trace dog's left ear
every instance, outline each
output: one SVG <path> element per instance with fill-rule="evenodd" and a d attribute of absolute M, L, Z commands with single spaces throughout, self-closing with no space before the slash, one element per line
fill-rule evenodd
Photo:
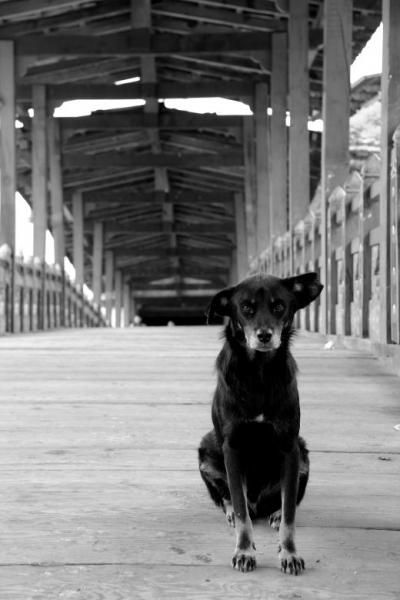
<path fill-rule="evenodd" d="M 296 310 L 305 307 L 318 297 L 324 286 L 319 282 L 317 273 L 313 272 L 308 273 L 288 278 L 283 280 L 284 285 L 293 293 L 296 301 Z"/>
<path fill-rule="evenodd" d="M 216 315 L 221 316 L 230 316 L 231 312 L 231 298 L 235 287 L 230 287 L 224 289 L 219 292 L 212 298 L 210 303 L 206 310 L 207 324 L 213 324 Z"/>

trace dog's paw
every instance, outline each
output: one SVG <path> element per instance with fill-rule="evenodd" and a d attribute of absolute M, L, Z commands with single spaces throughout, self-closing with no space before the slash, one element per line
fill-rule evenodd
<path fill-rule="evenodd" d="M 256 562 L 255 553 L 251 550 L 245 550 L 237 549 L 232 559 L 232 564 L 233 568 L 238 570 L 242 572 L 246 572 L 253 571 L 256 567 Z"/>
<path fill-rule="evenodd" d="M 279 530 L 281 521 L 281 510 L 278 510 L 269 516 L 269 524 L 271 528 L 275 530 Z"/>
<path fill-rule="evenodd" d="M 281 568 L 281 571 L 296 575 L 296 576 L 300 574 L 305 568 L 305 564 L 303 559 L 297 555 L 288 551 L 282 548 L 279 552 L 279 556 Z"/>

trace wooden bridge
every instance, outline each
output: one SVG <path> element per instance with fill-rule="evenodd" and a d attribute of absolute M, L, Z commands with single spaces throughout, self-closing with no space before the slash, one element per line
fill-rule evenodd
<path fill-rule="evenodd" d="M 210 427 L 210 401 L 214 383 L 213 363 L 220 344 L 218 327 L 145 327 L 126 329 L 87 329 L 0 338 L 0 443 L 1 519 L 0 598 L 20 600 L 39 598 L 169 599 L 268 598 L 397 600 L 399 587 L 400 531 L 400 461 L 399 442 L 398 377 L 388 374 L 373 355 L 339 348 L 324 350 L 322 340 L 304 334 L 296 341 L 294 351 L 299 363 L 302 406 L 302 431 L 311 449 L 311 478 L 306 497 L 298 513 L 298 544 L 306 562 L 306 573 L 296 578 L 279 572 L 277 556 L 277 535 L 264 523 L 257 524 L 255 533 L 259 566 L 255 573 L 241 574 L 229 566 L 235 538 L 222 513 L 211 502 L 198 472 L 196 450 L 199 439 Z"/>
<path fill-rule="evenodd" d="M 399 598 L 399 523 L 398 378 L 390 372 L 400 373 L 400 272 L 399 211 L 400 109 L 400 1 L 394 0 L 44 0 L 2 0 L 0 8 L 0 365 L 2 537 L 0 568 L 0 598 L 275 598 L 332 599 Z M 289 579 L 277 571 L 274 535 L 261 524 L 257 530 L 260 570 L 243 577 L 229 568 L 232 539 L 208 500 L 196 470 L 196 444 L 210 424 L 209 404 L 213 383 L 212 365 L 218 346 L 216 329 L 203 326 L 205 308 L 214 292 L 256 271 L 284 276 L 316 270 L 325 287 L 319 301 L 306 309 L 296 322 L 302 333 L 295 345 L 302 372 L 303 432 L 312 450 L 312 478 L 308 496 L 299 516 L 299 538 L 308 566 L 303 578 Z M 381 146 L 356 157 L 349 149 L 349 117 L 378 94 L 381 101 Z M 351 87 L 348 69 L 382 20 L 383 24 L 383 72 Z M 199 114 L 168 107 L 174 100 L 217 97 L 244 102 L 246 115 Z M 22 257 L 16 243 L 16 192 L 21 193 L 32 209 L 33 249 Z M 73 100 L 120 102 L 119 107 L 73 118 L 65 115 L 63 104 Z M 45 261 L 49 230 L 54 238 L 54 265 Z M 129 327 L 138 317 L 151 327 Z M 67 258 L 74 264 L 75 276 L 67 274 Z M 153 327 L 171 322 L 185 327 Z"/>

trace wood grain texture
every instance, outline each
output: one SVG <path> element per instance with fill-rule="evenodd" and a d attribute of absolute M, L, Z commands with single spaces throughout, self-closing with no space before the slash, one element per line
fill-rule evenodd
<path fill-rule="evenodd" d="M 299 379 L 302 407 L 302 431 L 311 449 L 311 475 L 307 495 L 298 512 L 297 544 L 306 561 L 306 572 L 300 577 L 285 576 L 278 570 L 276 534 L 264 523 L 256 523 L 255 531 L 259 568 L 251 574 L 236 573 L 229 565 L 235 539 L 221 512 L 213 507 L 198 474 L 196 452 L 199 439 L 211 427 L 210 404 L 215 378 L 213 364 L 220 344 L 218 327 L 137 328 L 66 331 L 0 338 L 0 498 L 1 504 L 0 597 L 12 600 L 67 598 L 82 600 L 101 599 L 267 599 L 340 600 L 376 599 L 391 600 L 398 598 L 400 545 L 400 467 L 399 434 L 393 427 L 398 421 L 398 378 L 386 373 L 375 357 L 342 348 L 325 351 L 319 337 L 300 335 L 293 348 L 300 367 Z"/>

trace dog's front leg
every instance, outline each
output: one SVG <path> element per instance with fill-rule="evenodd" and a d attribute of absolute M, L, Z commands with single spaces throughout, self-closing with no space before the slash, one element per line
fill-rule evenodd
<path fill-rule="evenodd" d="M 245 483 L 241 472 L 239 459 L 237 451 L 230 446 L 229 441 L 225 441 L 223 447 L 224 457 L 234 514 L 236 538 L 236 543 L 235 552 L 232 561 L 232 566 L 242 572 L 251 571 L 256 567 L 255 551 L 255 547 L 253 539 L 253 530 L 251 520 L 248 511 L 245 489 Z"/>
<path fill-rule="evenodd" d="M 304 560 L 296 554 L 296 550 L 294 538 L 295 532 L 295 522 L 296 502 L 298 490 L 299 466 L 299 451 L 298 444 L 295 443 L 292 449 L 284 455 L 281 477 L 281 487 L 282 515 L 279 533 L 280 540 L 279 549 L 279 558 L 281 562 L 281 569 L 296 575 L 300 573 L 304 568 Z"/>

